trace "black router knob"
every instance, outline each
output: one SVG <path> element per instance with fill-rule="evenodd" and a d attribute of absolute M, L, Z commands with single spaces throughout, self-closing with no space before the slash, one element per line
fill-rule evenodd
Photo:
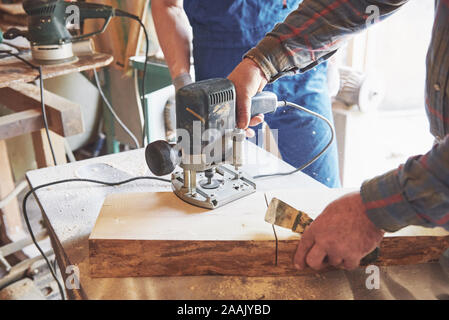
<path fill-rule="evenodd" d="M 173 172 L 179 163 L 179 158 L 177 154 L 172 145 L 171 145 L 166 141 L 162 140 L 158 140 L 149 144 L 146 148 L 145 155 L 147 164 L 152 173 L 157 176 L 162 176 L 167 175 Z"/>

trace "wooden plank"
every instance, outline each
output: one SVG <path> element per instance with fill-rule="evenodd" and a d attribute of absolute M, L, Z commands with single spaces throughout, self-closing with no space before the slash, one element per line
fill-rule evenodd
<path fill-rule="evenodd" d="M 6 243 L 9 239 L 14 241 L 23 238 L 25 235 L 24 229 L 22 224 L 21 213 L 19 209 L 19 205 L 16 199 L 14 199 L 2 209 L 0 209 L 0 229 L 2 234 L 0 234 L 0 242 Z M 3 199 L 15 189 L 15 185 L 11 170 L 7 149 L 6 142 L 5 140 L 0 140 L 0 199 Z"/>
<path fill-rule="evenodd" d="M 274 255 L 275 245 L 273 241 L 178 241 L 108 240 L 90 239 L 89 244 L 91 276 L 95 278 L 173 276 L 225 275 L 230 276 L 286 276 L 310 274 L 316 272 L 310 269 L 299 271 L 294 268 L 292 261 L 299 241 L 283 240 L 279 241 L 278 266 L 274 262 Z M 438 261 L 441 255 L 449 246 L 449 237 L 420 236 L 416 237 L 386 237 L 381 244 L 381 255 L 377 261 L 371 264 L 383 266 L 421 264 Z M 322 272 L 331 270 L 327 269 Z"/>
<path fill-rule="evenodd" d="M 33 144 L 35 152 L 35 156 L 38 168 L 43 168 L 47 167 L 54 166 L 54 162 L 48 141 L 47 135 L 45 129 L 40 130 L 32 133 Z M 64 142 L 64 138 L 50 131 L 50 137 L 55 154 L 56 160 L 58 165 L 67 163 Z"/>
<path fill-rule="evenodd" d="M 79 55 L 77 61 L 69 63 L 53 65 L 47 65 L 43 66 L 43 75 L 44 79 L 58 76 L 75 72 L 80 72 L 96 68 L 100 68 L 108 65 L 113 61 L 113 57 L 109 55 L 100 53 L 97 53 L 92 55 Z M 26 82 L 31 82 L 37 79 L 39 73 L 21 61 L 11 57 L 11 58 L 0 59 L 0 88 L 10 86 L 15 83 Z M 22 57 L 31 62 L 33 62 L 31 54 L 27 54 L 22 56 Z"/>
<path fill-rule="evenodd" d="M 266 276 L 282 276 L 308 274 L 313 270 L 297 271 L 293 266 L 292 260 L 300 235 L 283 228 L 276 228 L 278 240 L 278 264 L 275 266 L 275 251 L 276 245 L 272 226 L 263 220 L 266 211 L 265 194 L 260 192 L 216 210 L 210 211 L 192 206 L 179 199 L 172 193 L 158 193 L 116 194 L 107 197 L 95 226 L 89 238 L 90 271 L 92 277 L 169 276 L 211 275 Z M 449 236 L 422 236 L 384 238 L 378 265 L 411 264 L 436 261 L 445 248 L 449 247 Z M 311 203 L 322 200 L 319 206 L 326 205 L 331 198 L 315 194 L 314 200 L 304 192 L 304 198 Z"/>
<path fill-rule="evenodd" d="M 40 111 L 32 109 L 34 110 L 29 110 L 11 114 L 9 115 L 0 117 L 0 140 L 4 140 L 40 130 L 44 126 L 42 116 Z"/>
<path fill-rule="evenodd" d="M 0 12 L 0 20 L 2 23 L 2 25 L 7 25 L 17 27 L 23 27 L 27 25 L 27 16 L 25 15 L 11 15 L 6 13 Z"/>
<path fill-rule="evenodd" d="M 48 91 L 44 91 L 44 100 L 45 102 L 49 127 L 53 132 L 65 137 L 71 136 L 82 133 L 84 130 L 81 110 L 81 106 L 55 94 Z M 41 105 L 40 88 L 34 85 L 23 83 L 16 83 L 9 87 L 0 89 L 0 104 L 12 110 L 19 112 L 31 109 L 41 109 Z"/>

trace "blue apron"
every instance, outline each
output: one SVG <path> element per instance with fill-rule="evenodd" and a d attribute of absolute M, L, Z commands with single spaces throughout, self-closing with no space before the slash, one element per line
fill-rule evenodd
<path fill-rule="evenodd" d="M 201 80 L 219 77 L 227 77 L 238 64 L 246 52 L 253 47 L 279 22 L 283 21 L 290 12 L 297 8 L 302 0 L 221 0 L 217 1 L 203 0 L 184 0 L 184 7 L 193 30 L 193 53 L 195 64 L 196 79 Z M 306 113 L 288 107 L 279 109 L 275 113 L 265 116 L 265 121 L 272 130 L 277 131 L 279 150 L 284 161 L 297 168 L 307 162 L 322 150 L 329 140 L 330 134 L 328 126 L 321 120 Z M 332 120 L 331 103 L 328 93 L 327 76 L 327 63 L 323 63 L 306 73 L 280 79 L 274 83 L 266 86 L 265 90 L 275 92 L 281 100 L 287 100 L 303 106 Z M 319 160 L 304 170 L 308 175 L 330 187 L 340 187 L 337 150 L 335 142 L 331 147 Z M 256 140 L 263 137 L 258 134 Z M 259 133 L 260 126 L 255 130 Z"/>

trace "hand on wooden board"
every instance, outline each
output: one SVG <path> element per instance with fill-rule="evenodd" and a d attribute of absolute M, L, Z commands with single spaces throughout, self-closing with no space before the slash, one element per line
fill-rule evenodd
<path fill-rule="evenodd" d="M 308 266 L 316 270 L 320 270 L 328 266 L 339 267 L 350 270 L 358 267 L 361 259 L 371 252 L 379 245 L 383 238 L 384 232 L 376 227 L 367 217 L 360 193 L 356 192 L 344 196 L 329 204 L 316 220 L 306 229 L 299 243 L 294 259 L 294 263 L 296 268 L 301 270 Z"/>
<path fill-rule="evenodd" d="M 263 115 L 258 115 L 250 119 L 251 111 L 251 98 L 263 90 L 267 83 L 265 76 L 262 71 L 255 62 L 248 58 L 245 58 L 232 72 L 228 77 L 234 84 L 236 92 L 237 122 L 238 128 L 245 129 L 248 137 L 252 137 L 255 135 L 254 130 L 247 127 L 251 126 L 256 126 L 264 121 Z"/>

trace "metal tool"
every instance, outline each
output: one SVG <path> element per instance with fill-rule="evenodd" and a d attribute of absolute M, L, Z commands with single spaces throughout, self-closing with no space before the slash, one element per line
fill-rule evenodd
<path fill-rule="evenodd" d="M 286 203 L 276 198 L 273 198 L 268 206 L 268 208 L 265 217 L 265 221 L 271 224 L 289 229 L 290 229 L 294 232 L 301 234 L 305 231 L 306 227 L 310 225 L 314 221 L 306 213 L 296 209 L 292 207 Z"/>
<path fill-rule="evenodd" d="M 34 60 L 41 64 L 56 64 L 76 61 L 77 59 L 73 52 L 73 43 L 86 39 L 94 35 L 104 32 L 112 17 L 117 16 L 133 16 L 125 12 L 105 5 L 81 2 L 75 2 L 60 0 L 24 0 L 23 7 L 28 16 L 28 30 L 25 32 L 15 28 L 9 29 L 4 35 L 5 39 L 11 40 L 19 36 L 23 36 L 29 40 L 31 44 L 32 54 Z M 72 17 L 79 13 L 79 24 L 88 19 L 104 19 L 104 24 L 100 30 L 90 33 L 82 35 L 74 36 L 70 33 L 68 26 Z"/>
<path fill-rule="evenodd" d="M 276 198 L 273 198 L 270 203 L 267 210 L 265 217 L 265 221 L 273 225 L 274 225 L 289 229 L 296 233 L 303 234 L 308 226 L 313 222 L 313 219 L 306 213 L 295 208 L 280 200 Z M 374 263 L 378 258 L 380 254 L 380 250 L 381 249 L 377 248 L 370 253 L 361 260 L 361 265 L 366 265 Z"/>
<path fill-rule="evenodd" d="M 201 207 L 213 209 L 246 196 L 256 191 L 256 183 L 241 170 L 243 163 L 243 145 L 246 135 L 244 130 L 236 129 L 236 114 L 235 91 L 233 83 L 226 79 L 211 79 L 191 84 L 180 89 L 176 95 L 176 128 L 178 139 L 177 144 L 170 144 L 164 140 L 156 141 L 148 145 L 146 149 L 146 160 L 151 172 L 157 176 L 171 174 L 179 164 L 183 171 L 172 173 L 172 187 L 177 196 L 188 203 Z M 262 92 L 252 99 L 252 115 L 274 112 L 278 106 L 277 96 L 270 92 Z"/>

